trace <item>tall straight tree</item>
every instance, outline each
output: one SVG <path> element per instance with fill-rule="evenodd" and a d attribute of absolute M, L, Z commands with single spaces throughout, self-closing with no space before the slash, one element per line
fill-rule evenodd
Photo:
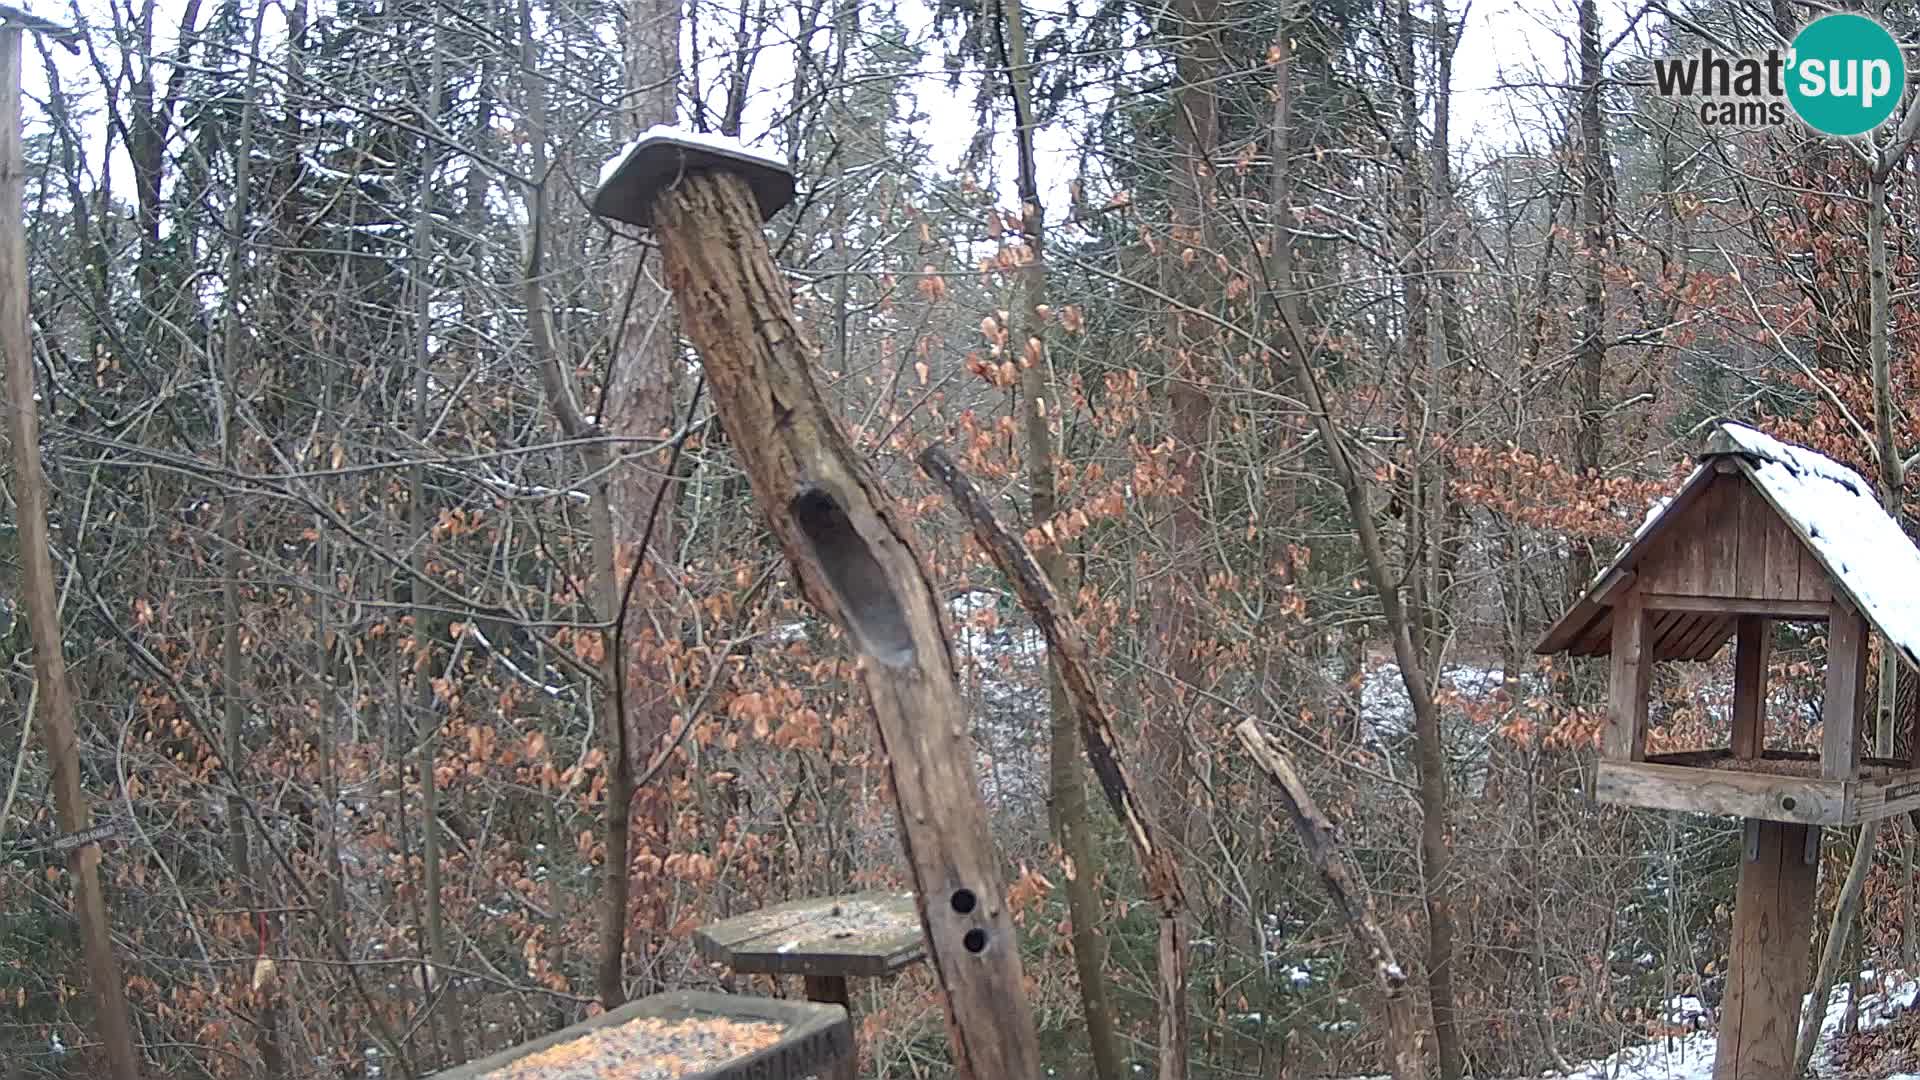
<path fill-rule="evenodd" d="M 1018 353 L 1032 528 L 1042 528 L 1059 513 L 1053 423 L 1062 412 L 1054 389 L 1048 350 L 1049 284 L 1046 263 L 1046 221 L 1039 187 L 1035 143 L 1038 121 L 1034 111 L 1031 70 L 1022 0 L 1002 0 L 1005 59 L 1015 112 L 1018 191 L 1021 201 L 1021 226 L 1028 257 L 1021 270 L 1022 316 L 1010 338 Z M 1081 739 L 1076 717 L 1057 669 L 1049 675 L 1051 809 L 1053 830 L 1068 863 L 1066 879 L 1072 948 L 1094 1073 L 1098 1080 L 1120 1080 L 1123 1068 L 1104 971 L 1105 948 L 1100 929 L 1101 906 L 1095 890 L 1097 874 L 1085 783 L 1080 762 Z M 1068 562 L 1061 542 L 1047 546 L 1037 555 L 1044 573 L 1062 598 L 1071 598 Z"/>
<path fill-rule="evenodd" d="M 22 217 L 26 178 L 22 142 L 21 86 L 23 30 L 18 23 L 0 13 L 0 267 L 0 348 L 5 355 L 9 424 L 15 466 L 13 485 L 26 612 L 33 644 L 34 671 L 42 707 L 59 827 L 69 835 L 89 829 L 91 814 L 82 783 L 73 698 L 68 680 L 59 610 L 54 588 L 46 484 L 39 445 L 40 429 L 29 325 L 28 254 Z M 139 1080 L 141 1067 L 100 875 L 101 848 L 90 841 L 69 848 L 66 862 L 73 881 L 76 914 L 96 1006 L 98 1029 L 114 1080 Z"/>
<path fill-rule="evenodd" d="M 1421 823 L 1420 862 L 1428 926 L 1427 975 L 1441 1080 L 1457 1080 L 1464 1073 L 1464 1059 L 1456 1016 L 1454 966 L 1456 951 L 1447 771 L 1439 714 L 1424 689 L 1416 692 L 1409 667 L 1424 669 L 1433 650 L 1419 635 L 1412 655 L 1399 658 L 1410 698 L 1415 704 L 1415 737 Z M 1398 128 L 1396 154 L 1402 177 L 1401 231 L 1404 245 L 1402 287 L 1405 300 L 1406 358 L 1416 368 L 1430 366 L 1434 337 L 1428 283 L 1426 194 L 1431 177 L 1419 150 L 1421 116 L 1416 81 L 1417 31 L 1409 0 L 1397 0 L 1392 4 Z M 1402 633 L 1414 634 L 1432 622 L 1421 608 L 1429 598 L 1420 586 L 1427 545 L 1421 533 L 1423 527 L 1416 509 L 1409 537 L 1407 557 L 1414 585 L 1409 627 L 1388 626 L 1396 641 Z M 1406 498 L 1415 508 L 1426 502 L 1428 492 L 1416 466 L 1406 471 L 1414 479 Z M 1420 422 L 1410 376 L 1406 424 Z M 1374 584 L 1384 603 L 1399 588 L 1381 577 Z M 1416 464 L 1422 447 L 1408 447 L 1409 461 Z"/>
<path fill-rule="evenodd" d="M 612 670 L 627 732 L 628 771 L 647 769 L 653 754 L 662 752 L 676 712 L 668 647 L 678 636 L 670 569 L 677 560 L 673 478 L 668 473 L 664 454 L 635 458 L 613 472 L 608 490 L 616 568 L 626 617 L 613 630 Z M 614 339 L 605 387 L 605 406 L 594 419 L 606 435 L 658 440 L 673 424 L 678 368 L 670 297 L 638 242 L 618 238 L 609 269 L 609 293 L 619 307 L 611 327 Z M 680 74 L 681 0 L 627 0 L 624 40 L 626 96 L 621 125 L 629 139 L 655 125 L 676 123 Z M 671 817 L 666 776 L 633 799 L 638 825 L 634 855 L 653 853 L 650 866 L 665 858 Z M 656 879 L 643 884 L 642 905 L 653 907 L 666 883 Z M 642 992 L 655 990 L 651 964 L 642 964 Z M 652 954 L 655 941 L 642 942 L 643 960 Z"/>
<path fill-rule="evenodd" d="M 1582 225 L 1582 300 L 1578 325 L 1576 376 L 1579 414 L 1574 439 L 1574 465 L 1580 476 L 1587 477 L 1600 468 L 1605 411 L 1603 398 L 1606 357 L 1607 302 L 1604 275 L 1608 246 L 1608 194 L 1612 169 L 1603 117 L 1601 95 L 1604 71 L 1596 0 L 1580 0 L 1578 11 L 1580 95 L 1578 109 L 1582 166 L 1579 203 Z M 1592 553 L 1583 545 L 1574 545 L 1565 580 L 1569 595 L 1578 596 L 1591 580 L 1594 570 Z"/>

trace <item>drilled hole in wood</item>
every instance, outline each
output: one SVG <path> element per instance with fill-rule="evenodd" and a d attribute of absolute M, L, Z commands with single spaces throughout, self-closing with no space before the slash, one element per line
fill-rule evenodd
<path fill-rule="evenodd" d="M 986 948 L 988 940 L 986 930 L 975 928 L 968 931 L 963 938 L 963 946 L 971 953 L 978 954 Z"/>
<path fill-rule="evenodd" d="M 972 912 L 976 905 L 976 897 L 969 889 L 961 888 L 953 893 L 950 901 L 953 909 L 956 913 L 964 915 Z"/>
<path fill-rule="evenodd" d="M 914 658 L 914 647 L 905 614 L 878 560 L 833 496 L 818 487 L 809 487 L 791 499 L 790 508 L 839 598 L 843 612 L 864 650 L 882 663 L 892 666 L 904 666 Z"/>

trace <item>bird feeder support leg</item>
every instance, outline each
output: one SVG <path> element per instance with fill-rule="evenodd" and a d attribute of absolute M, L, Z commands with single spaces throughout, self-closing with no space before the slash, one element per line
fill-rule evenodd
<path fill-rule="evenodd" d="M 1817 867 L 1805 857 L 1820 831 L 1818 827 L 1783 822 L 1747 820 L 1745 829 L 1758 851 L 1741 864 L 1736 896 L 1727 987 L 1723 1001 L 1714 1072 L 1715 1080 L 1791 1080 L 1803 995 L 1807 980 Z"/>

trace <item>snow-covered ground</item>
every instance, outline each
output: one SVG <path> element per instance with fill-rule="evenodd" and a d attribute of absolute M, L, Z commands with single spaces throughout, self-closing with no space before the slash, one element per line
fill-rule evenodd
<path fill-rule="evenodd" d="M 1711 1080 L 1717 1044 L 1717 1031 L 1705 1030 L 1683 1036 L 1627 1047 L 1613 1055 L 1577 1065 L 1571 1077 L 1582 1080 Z M 1920 994 L 1920 984 L 1899 971 L 1873 977 L 1879 989 L 1860 1000 L 1858 1026 L 1863 1030 L 1879 1026 L 1901 1012 L 1912 1008 Z M 1826 1069 L 1832 1039 L 1838 1030 L 1845 1004 L 1846 987 L 1838 986 L 1832 992 L 1814 1059 L 1815 1075 L 1837 1076 Z M 1676 1013 L 1685 1013 L 1692 998 L 1680 998 L 1671 1003 Z M 1920 1074 L 1896 1074 L 1886 1080 L 1920 1080 Z"/>

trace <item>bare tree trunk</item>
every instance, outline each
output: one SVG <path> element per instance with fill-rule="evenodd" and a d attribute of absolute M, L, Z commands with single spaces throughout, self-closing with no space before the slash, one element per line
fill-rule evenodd
<path fill-rule="evenodd" d="M 1170 468 L 1183 489 L 1169 497 L 1162 539 L 1171 567 L 1154 589 L 1151 646 L 1157 667 L 1168 675 L 1160 689 L 1162 698 L 1142 722 L 1149 801 L 1173 837 L 1191 845 L 1203 830 L 1197 801 L 1189 797 L 1194 768 L 1192 717 L 1198 698 L 1188 689 L 1204 681 L 1204 666 L 1193 658 L 1193 645 L 1201 630 L 1197 609 L 1205 575 L 1201 555 L 1208 526 L 1204 516 L 1205 451 L 1212 438 L 1214 404 L 1207 384 L 1218 346 L 1213 328 L 1202 316 L 1219 298 L 1213 260 L 1216 247 L 1210 198 L 1215 186 L 1211 159 L 1219 139 L 1219 106 L 1213 80 L 1223 72 L 1215 35 L 1221 31 L 1218 0 L 1177 0 L 1173 14 L 1181 38 L 1176 56 L 1177 81 L 1174 98 L 1170 250 L 1167 269 L 1179 305 L 1169 312 L 1167 393 L 1171 431 L 1178 445 Z M 1162 1033 L 1180 1037 L 1186 1022 L 1180 1019 L 1180 1029 Z"/>
<path fill-rule="evenodd" d="M 53 576 L 46 487 L 39 445 L 39 428 L 29 327 L 28 262 L 23 213 L 26 180 L 21 127 L 22 30 L 16 25 L 0 25 L 0 178 L 0 313 L 0 349 L 4 349 L 15 469 L 13 483 L 22 585 L 30 634 L 59 828 L 68 836 L 89 829 L 91 812 L 81 781 L 74 708 L 67 672 Z M 65 859 L 74 884 L 75 913 L 96 1005 L 96 1025 L 114 1080 L 139 1080 L 141 1067 L 99 871 L 102 850 L 92 842 L 71 847 Z"/>
<path fill-rule="evenodd" d="M 452 1063 L 467 1059 L 465 1034 L 459 999 L 452 984 L 444 916 L 440 797 L 437 769 L 442 706 L 436 703 L 432 684 L 433 628 L 447 621 L 423 605 L 414 610 L 414 734 L 422 799 L 422 855 L 424 874 L 425 936 L 430 965 L 423 993 L 436 1022 L 444 1020 Z M 413 419 L 415 438 L 423 448 L 430 444 L 433 411 L 429 408 L 432 325 L 431 321 L 433 230 L 432 180 L 437 156 L 437 143 L 431 138 L 421 140 L 420 194 L 413 239 L 414 356 Z M 426 576 L 427 536 L 433 523 L 424 464 L 413 467 L 410 502 L 416 580 Z M 430 47 L 429 96 L 424 105 L 428 116 L 438 119 L 443 71 L 441 36 L 435 29 Z M 424 601 L 426 590 L 416 581 L 413 594 Z M 456 677 L 450 663 L 445 678 Z M 444 1013 L 434 1007 L 443 1001 Z"/>
<path fill-rule="evenodd" d="M 1607 226 L 1611 163 L 1601 108 L 1601 88 L 1605 75 L 1601 51 L 1596 0 L 1580 0 L 1578 11 L 1581 92 L 1579 107 L 1582 172 L 1580 207 L 1583 228 L 1582 299 L 1578 329 L 1576 376 L 1579 416 L 1574 438 L 1574 465 L 1581 479 L 1593 474 L 1602 466 L 1607 313 L 1604 268 L 1609 246 Z M 1571 597 L 1583 593 L 1593 578 L 1595 567 L 1591 551 L 1583 544 L 1575 543 L 1565 585 Z"/>
<path fill-rule="evenodd" d="M 603 647 L 593 702 L 604 739 L 608 771 L 603 828 L 605 850 L 601 922 L 595 985 L 601 1006 L 609 1011 L 626 1001 L 625 977 L 630 891 L 630 845 L 634 766 L 629 726 L 620 709 L 625 699 L 617 687 L 623 671 L 614 647 Z M 563 431 L 570 439 L 587 439 L 601 433 L 597 421 L 582 414 L 560 357 L 544 285 L 543 232 L 547 224 L 548 120 L 544 90 L 539 77 L 530 0 L 519 0 L 519 24 L 523 69 L 529 73 L 526 84 L 528 139 L 531 148 L 533 188 L 529 193 L 528 234 L 522 289 L 536 361 L 550 404 Z M 610 491 L 612 464 L 604 442 L 592 441 L 583 454 L 589 475 L 600 478 L 589 507 L 589 530 L 594 551 L 595 579 L 593 610 L 597 621 L 611 628 L 620 603 Z"/>
<path fill-rule="evenodd" d="M 1344 497 L 1362 555 L 1368 581 L 1379 599 L 1397 664 L 1413 710 L 1420 765 L 1419 797 L 1422 811 L 1422 871 L 1429 917 L 1429 991 L 1432 996 L 1437 1043 L 1442 1047 L 1442 1075 L 1448 1069 L 1446 1047 L 1451 1046 L 1455 1067 L 1461 1066 L 1451 980 L 1453 921 L 1451 896 L 1448 890 L 1450 852 L 1445 842 L 1447 802 L 1439 740 L 1439 715 L 1423 660 L 1414 644 L 1412 621 L 1400 594 L 1400 580 L 1389 562 L 1380 534 L 1367 475 L 1356 468 L 1346 447 L 1344 435 L 1320 387 L 1303 334 L 1284 308 L 1280 312 L 1286 348 L 1273 352 L 1271 363 L 1279 364 L 1281 356 L 1292 361 L 1295 384 L 1325 448 L 1330 470 Z"/>
<path fill-rule="evenodd" d="M 250 854 L 246 809 L 237 784 L 247 757 L 244 734 L 247 709 L 242 694 L 248 678 L 242 652 L 241 576 L 247 541 L 241 525 L 247 513 L 239 493 L 229 493 L 225 500 L 226 549 L 222 559 L 222 755 L 236 782 L 227 795 L 228 854 L 246 906 L 252 909 L 260 956 L 266 956 L 270 948 L 269 918 L 260 910 L 267 906 L 266 865 L 254 866 Z M 238 384 L 247 337 L 242 328 L 243 297 L 247 294 L 247 216 L 250 198 L 262 18 L 266 9 L 263 3 L 254 14 L 245 94 L 237 143 L 232 198 L 227 217 L 228 243 L 223 317 L 221 391 L 226 399 L 221 411 L 223 465 L 231 471 L 238 471 L 238 408 L 242 395 Z M 257 987 L 256 1042 L 267 1077 L 285 1076 L 287 1063 L 278 1036 L 279 1010 L 276 986 Z"/>
<path fill-rule="evenodd" d="M 629 778 L 664 750 L 678 712 L 673 698 L 675 679 L 669 650 L 679 639 L 672 568 L 678 564 L 674 482 L 662 450 L 614 468 L 602 491 L 610 521 L 608 574 L 638 577 L 628 582 L 612 576 L 603 618 L 611 620 L 624 604 L 625 615 L 613 629 L 609 665 L 618 723 L 625 724 Z M 626 306 L 618 313 L 604 405 L 590 421 L 606 434 L 659 440 L 673 427 L 679 369 L 671 298 L 655 270 L 646 268 L 644 247 L 620 239 L 609 270 L 610 294 Z M 633 138 L 651 126 L 676 123 L 682 16 L 681 0 L 626 0 L 625 60 L 627 107 L 622 110 L 623 125 Z M 655 874 L 634 882 L 633 952 L 639 964 L 637 992 L 643 996 L 659 988 L 653 962 L 668 919 L 669 880 Z M 672 804 L 667 794 L 677 773 L 670 765 L 648 789 L 632 793 L 631 852 L 644 865 L 660 865 L 669 853 Z M 610 985 L 607 971 L 602 971 L 602 991 Z"/>
<path fill-rule="evenodd" d="M 1458 1080 L 1465 1068 L 1456 1019 L 1452 967 L 1455 929 L 1451 892 L 1446 765 L 1438 710 L 1416 706 L 1414 728 L 1422 825 L 1420 841 L 1422 879 L 1428 918 L 1427 979 L 1442 1080 Z M 1420 124 L 1415 65 L 1416 32 L 1409 0 L 1395 0 L 1395 62 L 1397 69 L 1400 131 L 1397 152 L 1404 177 L 1402 232 L 1406 251 L 1402 276 L 1406 310 L 1406 351 L 1410 366 L 1429 362 L 1432 332 L 1427 283 L 1425 192 L 1429 181 L 1417 147 Z M 1432 600 L 1425 587 L 1429 549 L 1428 531 L 1440 527 L 1426 512 L 1427 488 L 1417 467 L 1409 468 L 1408 574 L 1413 593 L 1410 606 L 1402 606 L 1398 585 L 1389 577 L 1383 550 L 1373 584 L 1381 594 L 1396 647 L 1396 659 L 1410 688 L 1416 670 L 1424 691 L 1426 658 L 1434 652 L 1426 609 Z M 1406 424 L 1415 429 L 1424 422 L 1410 384 Z M 1349 498 L 1350 510 L 1371 520 L 1372 509 Z M 1397 638 L 1408 635 L 1409 652 L 1400 654 Z M 1419 461 L 1420 447 L 1409 446 L 1410 463 Z M 1374 554 L 1366 554 L 1371 573 Z"/>
<path fill-rule="evenodd" d="M 1031 495 L 1030 527 L 1040 528 L 1059 512 L 1051 416 L 1061 412 L 1053 396 L 1045 326 L 1049 292 L 1045 255 L 1045 217 L 1038 186 L 1034 141 L 1037 123 L 1033 108 L 1022 0 L 1003 0 L 1005 58 L 1015 108 L 1019 191 L 1022 202 L 1022 231 L 1029 257 L 1020 275 L 1025 309 L 1010 338 L 1018 352 L 1028 479 Z M 1099 927 L 1102 909 L 1095 889 L 1098 874 L 1080 759 L 1080 737 L 1073 710 L 1057 669 L 1049 676 L 1051 809 L 1053 827 L 1067 861 L 1066 887 L 1071 926 L 1071 944 L 1095 1076 L 1101 1080 L 1121 1080 L 1124 1066 L 1104 972 L 1105 950 Z M 1040 566 L 1052 589 L 1068 596 L 1068 564 L 1062 549 L 1057 543 L 1039 553 Z"/>

